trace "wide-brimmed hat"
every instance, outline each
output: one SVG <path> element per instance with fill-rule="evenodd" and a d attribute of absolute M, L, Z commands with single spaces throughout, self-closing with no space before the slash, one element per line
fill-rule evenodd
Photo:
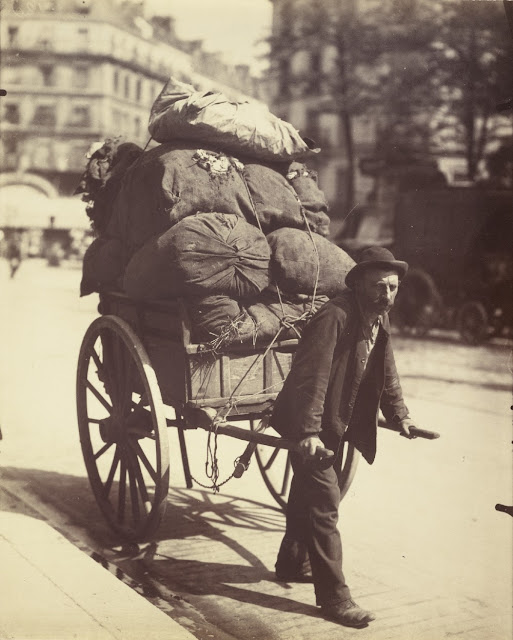
<path fill-rule="evenodd" d="M 361 250 L 357 264 L 347 273 L 345 280 L 346 285 L 350 288 L 353 288 L 355 281 L 366 269 L 373 268 L 383 268 L 397 271 L 400 280 L 402 279 L 408 270 L 408 264 L 403 261 L 396 260 L 393 254 L 387 248 L 376 246 L 372 246 Z"/>

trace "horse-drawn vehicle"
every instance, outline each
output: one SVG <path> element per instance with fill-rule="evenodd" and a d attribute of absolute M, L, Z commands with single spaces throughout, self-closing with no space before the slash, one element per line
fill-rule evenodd
<path fill-rule="evenodd" d="M 465 343 L 477 344 L 494 335 L 512 334 L 513 328 L 513 224 L 512 193 L 508 190 L 487 190 L 479 188 L 452 187 L 443 189 L 405 192 L 398 201 L 395 213 L 393 250 L 410 264 L 410 270 L 401 287 L 395 310 L 395 317 L 398 323 L 423 334 L 433 327 L 457 328 Z"/>
<path fill-rule="evenodd" d="M 266 485 L 281 507 L 285 507 L 291 476 L 288 451 L 296 447 L 296 443 L 264 433 L 274 400 L 290 368 L 297 341 L 276 339 L 265 345 L 233 345 L 218 352 L 191 341 L 190 323 L 184 306 L 178 301 L 157 301 L 150 303 L 136 303 L 121 292 L 100 293 L 99 317 L 92 322 L 84 337 L 79 356 L 77 379 L 77 408 L 81 446 L 92 489 L 99 506 L 110 526 L 121 536 L 133 540 L 147 539 L 156 531 L 164 513 L 169 486 L 168 427 L 176 427 L 187 487 L 193 487 L 185 436 L 187 430 L 200 428 L 208 431 L 212 453 L 209 476 L 215 491 L 223 483 L 217 478 L 216 437 L 226 435 L 248 442 L 246 449 L 235 462 L 233 476 L 240 477 L 248 465 L 253 451 Z M 345 443 L 341 487 L 342 495 L 347 492 L 355 472 L 359 454 L 350 443 Z M 438 434 L 414 428 L 415 436 L 434 438 Z M 236 426 L 233 422 L 249 422 L 250 429 Z M 321 454 L 330 455 L 326 449 Z"/>
<path fill-rule="evenodd" d="M 373 206 L 363 213 L 359 228 L 354 238 L 338 238 L 338 244 L 355 257 L 360 248 L 373 244 L 388 245 L 393 252 L 409 263 L 408 273 L 402 282 L 393 311 L 393 323 L 401 329 L 423 337 L 431 328 L 457 329 L 465 343 L 476 345 L 493 336 L 513 335 L 513 215 L 511 190 L 470 187 L 446 187 L 404 190 L 386 213 L 378 214 Z"/>

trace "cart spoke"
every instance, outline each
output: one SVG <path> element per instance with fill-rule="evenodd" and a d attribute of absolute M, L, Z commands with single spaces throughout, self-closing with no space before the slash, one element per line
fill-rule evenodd
<path fill-rule="evenodd" d="M 93 358 L 94 362 L 96 365 L 97 369 L 100 379 L 105 375 L 105 369 L 102 361 L 101 361 L 99 356 L 93 345 L 91 345 L 88 351 L 88 354 Z"/>
<path fill-rule="evenodd" d="M 264 467 L 266 471 L 270 469 L 276 459 L 280 451 L 277 447 L 273 452 L 268 461 Z"/>
<path fill-rule="evenodd" d="M 94 454 L 94 458 L 95 460 L 102 456 L 108 449 L 112 446 L 113 442 L 109 442 L 111 443 L 106 443 L 103 447 Z"/>
<path fill-rule="evenodd" d="M 116 451 L 109 472 L 108 477 L 103 487 L 104 491 L 104 495 L 107 499 L 112 485 L 112 483 L 120 460 L 119 451 L 116 447 Z"/>
<path fill-rule="evenodd" d="M 158 480 L 157 473 L 155 469 L 152 466 L 144 452 L 139 442 L 136 440 L 129 439 L 129 443 L 133 448 L 138 457 L 140 458 L 148 472 L 155 484 L 157 484 Z"/>
<path fill-rule="evenodd" d="M 135 541 L 153 534 L 161 519 L 169 486 L 166 464 L 165 474 L 161 471 L 162 459 L 167 458 L 168 440 L 162 437 L 166 422 L 159 388 L 154 378 L 153 370 L 144 346 L 129 324 L 114 315 L 107 315 L 95 320 L 86 332 L 81 348 L 77 373 L 77 407 L 81 447 L 94 494 L 101 510 L 112 528 L 128 539 Z"/>
<path fill-rule="evenodd" d="M 137 488 L 137 482 L 133 468 L 129 461 L 128 468 L 128 473 L 130 489 L 130 495 L 132 507 L 132 513 L 134 520 L 136 524 L 140 522 L 140 513 L 139 498 Z"/>
<path fill-rule="evenodd" d="M 120 478 L 119 482 L 118 505 L 118 521 L 121 525 L 124 521 L 125 509 L 126 487 L 126 464 L 121 455 L 120 462 Z"/>
<path fill-rule="evenodd" d="M 150 513 L 152 506 L 148 494 L 145 482 L 144 481 L 135 451 L 134 452 L 132 448 L 129 453 L 131 466 L 136 478 L 145 512 L 148 514 Z"/>
<path fill-rule="evenodd" d="M 133 402 L 132 397 L 132 382 L 133 384 L 132 375 L 134 364 L 131 358 L 124 367 L 123 372 L 123 380 L 122 393 L 123 409 L 127 411 L 131 411 L 131 406 Z"/>
<path fill-rule="evenodd" d="M 87 387 L 104 407 L 110 412 L 108 413 L 112 412 L 112 407 L 96 388 L 94 386 L 89 380 L 87 380 L 86 385 Z"/>

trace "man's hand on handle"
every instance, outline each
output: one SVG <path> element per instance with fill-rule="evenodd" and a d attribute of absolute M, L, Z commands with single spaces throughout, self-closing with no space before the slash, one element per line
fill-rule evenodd
<path fill-rule="evenodd" d="M 417 427 L 414 421 L 409 418 L 403 418 L 399 423 L 400 431 L 400 435 L 409 439 L 413 439 L 418 437 L 410 432 L 410 427 Z"/>
<path fill-rule="evenodd" d="M 299 450 L 305 461 L 322 460 L 332 457 L 335 454 L 330 450 L 325 448 L 324 444 L 321 439 L 316 436 L 311 436 L 304 439 L 299 442 Z"/>

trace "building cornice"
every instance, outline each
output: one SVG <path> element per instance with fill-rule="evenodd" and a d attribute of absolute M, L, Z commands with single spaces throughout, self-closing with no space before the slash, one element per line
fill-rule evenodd
<path fill-rule="evenodd" d="M 2 49 L 5 66 L 21 65 L 25 62 L 34 63 L 34 61 L 40 63 L 55 61 L 64 61 L 68 63 L 81 63 L 86 62 L 95 63 L 102 62 L 111 63 L 136 73 L 145 75 L 148 79 L 157 80 L 161 82 L 166 82 L 169 77 L 169 72 L 164 73 L 152 70 L 138 62 L 120 58 L 114 55 L 90 52 L 86 51 L 64 52 L 51 50 L 44 48 L 6 48 Z"/>

